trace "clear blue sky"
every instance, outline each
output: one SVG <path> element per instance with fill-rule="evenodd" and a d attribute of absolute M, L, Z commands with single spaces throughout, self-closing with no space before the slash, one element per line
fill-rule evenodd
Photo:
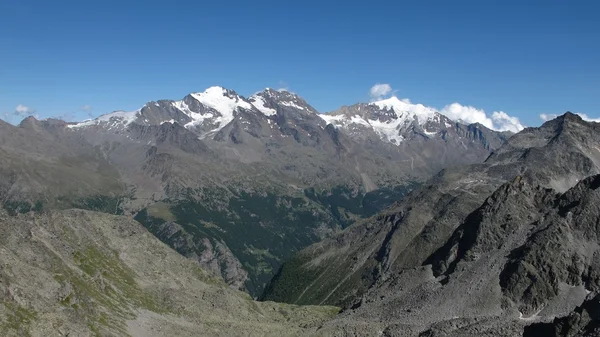
<path fill-rule="evenodd" d="M 333 1 L 146 1 L 0 0 L 0 114 L 13 114 L 19 104 L 34 110 L 42 117 L 61 116 L 83 119 L 89 114 L 80 107 L 89 106 L 94 116 L 119 109 L 134 110 L 150 100 L 179 98 L 213 85 L 225 86 L 247 96 L 266 87 L 286 87 L 304 97 L 320 111 L 330 111 L 341 106 L 369 100 L 369 88 L 376 83 L 390 83 L 400 97 L 439 108 L 456 101 L 492 112 L 497 109 L 518 116 L 525 125 L 539 125 L 539 113 L 560 113 L 569 110 L 599 117 L 600 72 L 600 3 L 596 1 L 491 1 L 359 1 L 352 3 Z"/>

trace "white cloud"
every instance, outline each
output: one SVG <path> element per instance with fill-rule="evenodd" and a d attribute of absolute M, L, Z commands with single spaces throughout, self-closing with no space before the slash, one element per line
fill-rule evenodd
<path fill-rule="evenodd" d="M 578 115 L 583 119 L 587 121 L 596 122 L 600 122 L 600 118 L 593 118 L 588 116 L 588 115 L 581 113 L 575 113 Z"/>
<path fill-rule="evenodd" d="M 371 100 L 374 101 L 380 100 L 384 97 L 392 93 L 393 92 L 392 87 L 388 84 L 382 84 L 378 83 L 371 87 L 369 94 L 371 96 Z"/>
<path fill-rule="evenodd" d="M 582 118 L 584 120 L 594 122 L 599 122 L 600 124 L 600 118 L 593 118 L 583 113 L 574 113 L 576 114 Z M 540 119 L 544 120 L 542 121 L 548 121 L 556 118 L 560 115 L 554 114 L 544 114 L 544 113 L 539 115 Z"/>
<path fill-rule="evenodd" d="M 554 119 L 559 116 L 556 114 L 540 114 L 539 116 L 544 122 L 547 121 Z"/>
<path fill-rule="evenodd" d="M 488 116 L 484 110 L 476 108 L 472 106 L 461 105 L 461 104 L 455 102 L 444 107 L 440 112 L 442 114 L 453 120 L 469 124 L 474 123 L 479 123 L 490 129 L 498 131 L 506 131 L 519 132 L 524 128 L 517 117 L 510 116 L 506 113 L 502 111 L 497 111 L 492 113 L 491 117 Z"/>
<path fill-rule="evenodd" d="M 14 113 L 14 115 L 18 116 L 22 116 L 33 115 L 35 112 L 35 110 L 31 108 L 21 104 L 20 104 L 16 106 Z"/>
<path fill-rule="evenodd" d="M 510 131 L 515 133 L 520 131 L 524 129 L 523 125 L 522 125 L 517 117 L 510 116 L 502 111 L 497 112 L 492 112 L 492 119 L 494 126 L 497 130 L 505 130 Z"/>
<path fill-rule="evenodd" d="M 444 115 L 453 120 L 469 124 L 474 123 L 479 123 L 489 128 L 493 128 L 493 123 L 491 119 L 487 117 L 486 113 L 484 111 L 471 106 L 464 106 L 456 102 L 445 106 L 441 111 L 440 109 L 440 113 Z"/>
<path fill-rule="evenodd" d="M 87 112 L 91 111 L 92 110 L 92 106 L 91 105 L 87 105 L 87 104 L 82 106 L 81 105 L 80 110 Z"/>
<path fill-rule="evenodd" d="M 444 107 L 439 112 L 452 120 L 468 124 L 475 123 L 479 123 L 488 128 L 497 131 L 505 131 L 520 132 L 524 127 L 517 117 L 513 117 L 502 111 L 493 112 L 489 117 L 484 110 L 462 104 L 455 102 Z M 371 101 L 378 101 L 389 95 L 394 95 L 394 91 L 390 84 L 378 83 L 371 87 L 369 94 L 371 97 Z M 406 104 L 415 105 L 407 97 L 400 100 Z"/>

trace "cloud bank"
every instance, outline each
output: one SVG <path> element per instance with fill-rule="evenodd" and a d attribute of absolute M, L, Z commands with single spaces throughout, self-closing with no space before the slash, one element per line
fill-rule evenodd
<path fill-rule="evenodd" d="M 490 129 L 498 131 L 506 131 L 517 132 L 521 131 L 524 127 L 521 123 L 518 117 L 511 116 L 503 111 L 495 111 L 489 117 L 484 110 L 470 106 L 462 105 L 456 102 L 445 106 L 445 107 L 440 110 L 440 113 L 453 120 L 469 124 L 474 123 L 479 123 Z"/>

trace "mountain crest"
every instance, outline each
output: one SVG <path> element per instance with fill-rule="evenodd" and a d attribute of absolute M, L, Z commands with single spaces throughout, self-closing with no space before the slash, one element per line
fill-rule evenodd
<path fill-rule="evenodd" d="M 283 110 L 285 111 L 292 110 L 304 113 L 318 114 L 319 113 L 301 97 L 294 93 L 284 90 L 275 90 L 267 87 L 265 90 L 251 96 L 249 101 L 255 102 L 255 106 L 264 113 L 262 107 L 272 110 Z M 265 113 L 269 115 L 269 112 Z M 270 114 L 274 114 L 271 111 Z"/>
<path fill-rule="evenodd" d="M 412 104 L 408 99 L 401 100 L 394 96 L 393 97 L 386 99 L 370 103 L 370 105 L 376 106 L 382 110 L 395 112 L 397 118 L 401 118 L 406 120 L 415 119 L 421 124 L 423 124 L 432 119 L 439 113 L 433 109 L 420 104 Z"/>

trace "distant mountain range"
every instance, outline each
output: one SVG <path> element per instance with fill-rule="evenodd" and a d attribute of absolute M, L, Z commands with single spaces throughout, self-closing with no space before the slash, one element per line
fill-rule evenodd
<path fill-rule="evenodd" d="M 268 89 L 246 98 L 229 89 L 213 86 L 202 92 L 189 94 L 179 101 L 161 100 L 150 102 L 135 111 L 110 113 L 91 120 L 76 123 L 50 119 L 40 121 L 30 116 L 15 127 L 6 123 L 0 124 L 0 153 L 4 159 L 0 165 L 0 196 L 3 207 L 12 213 L 74 207 L 133 216 L 160 239 L 181 253 L 221 276 L 232 286 L 258 296 L 282 263 L 297 251 L 389 206 L 441 169 L 458 165 L 481 162 L 502 145 L 511 134 L 493 131 L 481 125 L 453 121 L 432 109 L 393 98 L 373 103 L 350 106 L 328 114 L 320 114 L 302 98 L 290 92 Z"/>

